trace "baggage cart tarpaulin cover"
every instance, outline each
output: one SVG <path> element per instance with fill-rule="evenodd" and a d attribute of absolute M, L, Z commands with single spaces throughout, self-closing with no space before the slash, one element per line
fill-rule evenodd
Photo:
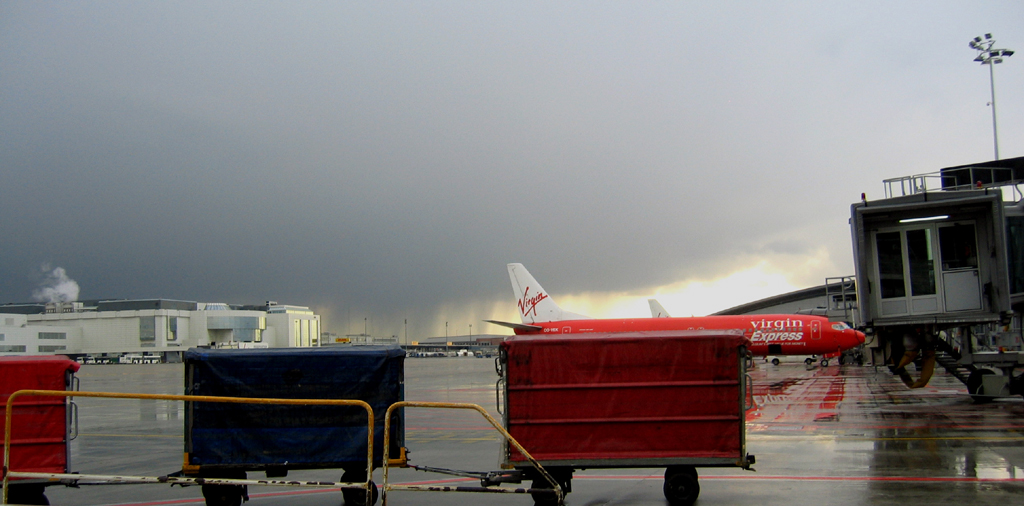
<path fill-rule="evenodd" d="M 68 428 L 67 401 L 66 397 L 34 396 L 18 396 L 14 401 L 11 438 L 10 470 L 21 472 L 68 473 Z M 64 356 L 0 356 L 0 416 L 6 416 L 6 404 L 11 394 L 19 390 L 51 390 L 66 391 L 72 373 L 79 371 L 80 365 Z"/>
<path fill-rule="evenodd" d="M 739 331 L 682 331 L 534 336 L 517 336 L 503 341 L 507 396 L 506 426 L 511 434 L 541 463 L 599 463 L 614 467 L 680 459 L 745 459 L 743 355 L 749 342 Z M 509 460 L 522 463 L 523 456 L 512 450 Z"/>
<path fill-rule="evenodd" d="M 374 461 L 379 466 L 383 452 L 383 425 L 387 406 L 404 399 L 404 352 L 399 346 L 353 346 L 296 349 L 188 350 L 184 356 L 186 394 L 197 395 L 271 398 L 355 399 L 367 402 L 374 410 Z M 356 406 L 302 406 L 190 402 L 185 412 L 185 449 L 191 465 L 239 467 L 285 466 L 296 469 L 341 467 L 345 464 L 359 464 L 366 468 L 367 419 L 366 410 Z M 404 443 L 404 423 L 400 415 L 393 422 L 391 455 L 395 455 Z"/>

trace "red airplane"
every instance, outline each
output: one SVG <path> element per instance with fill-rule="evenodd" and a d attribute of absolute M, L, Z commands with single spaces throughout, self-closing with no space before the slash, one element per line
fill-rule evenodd
<path fill-rule="evenodd" d="M 534 334 L 589 333 L 712 329 L 716 330 L 742 329 L 751 342 L 750 352 L 755 356 L 810 355 L 832 356 L 864 343 L 865 335 L 842 322 L 832 322 L 821 316 L 785 314 L 770 314 L 692 317 L 669 317 L 656 301 L 651 305 L 654 318 L 611 319 L 596 319 L 562 310 L 522 264 L 510 263 L 508 269 L 523 324 L 486 320 L 490 323 L 512 328 L 517 335 Z M 827 365 L 827 358 L 822 360 L 822 365 Z"/>

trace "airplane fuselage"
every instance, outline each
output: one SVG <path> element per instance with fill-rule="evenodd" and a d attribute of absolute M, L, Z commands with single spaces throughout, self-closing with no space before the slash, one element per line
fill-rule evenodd
<path fill-rule="evenodd" d="M 781 355 L 825 355 L 852 348 L 864 342 L 864 335 L 841 322 L 831 322 L 826 318 L 818 316 L 790 315 L 742 315 L 730 316 L 618 319 L 597 319 L 567 320 L 529 323 L 538 330 L 515 329 L 515 333 L 521 335 L 606 332 L 627 332 L 689 330 L 718 330 L 737 329 L 742 330 L 751 342 L 750 352 L 756 356 Z"/>

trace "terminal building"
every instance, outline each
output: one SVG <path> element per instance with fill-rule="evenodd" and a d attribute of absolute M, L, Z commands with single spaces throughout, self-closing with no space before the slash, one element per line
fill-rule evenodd
<path fill-rule="evenodd" d="M 161 299 L 141 300 L 104 300 L 0 305 L 0 355 L 35 355 L 58 354 L 99 362 L 122 361 L 178 361 L 182 351 L 195 347 L 226 348 L 271 348 L 320 346 L 321 318 L 307 307 L 283 305 L 270 301 L 262 305 L 235 305 Z"/>

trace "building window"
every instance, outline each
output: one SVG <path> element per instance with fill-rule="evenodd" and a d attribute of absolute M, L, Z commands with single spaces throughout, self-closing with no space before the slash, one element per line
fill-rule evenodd
<path fill-rule="evenodd" d="M 66 339 L 66 333 L 48 332 L 38 332 L 38 339 L 43 340 L 62 340 Z"/>
<path fill-rule="evenodd" d="M 156 337 L 155 326 L 156 328 L 155 316 L 148 316 L 144 317 L 140 317 L 140 327 L 139 331 L 140 341 L 155 341 Z"/>
<path fill-rule="evenodd" d="M 0 334 L 0 341 L 4 341 L 5 340 L 5 336 L 4 334 Z"/>
<path fill-rule="evenodd" d="M 246 329 L 234 329 L 232 332 L 234 341 L 245 342 L 261 342 L 262 338 L 261 329 Z"/>
<path fill-rule="evenodd" d="M 14 318 L 5 318 L 5 325 L 8 326 L 14 326 Z"/>
<path fill-rule="evenodd" d="M 26 352 L 26 345 L 2 345 L 0 348 L 0 353 L 22 353 Z"/>
<path fill-rule="evenodd" d="M 167 335 L 166 341 L 177 341 L 177 317 L 168 317 L 167 320 L 168 324 Z"/>
<path fill-rule="evenodd" d="M 44 353 L 60 351 L 65 351 L 67 346 L 61 345 L 39 345 L 38 348 L 38 352 Z"/>

